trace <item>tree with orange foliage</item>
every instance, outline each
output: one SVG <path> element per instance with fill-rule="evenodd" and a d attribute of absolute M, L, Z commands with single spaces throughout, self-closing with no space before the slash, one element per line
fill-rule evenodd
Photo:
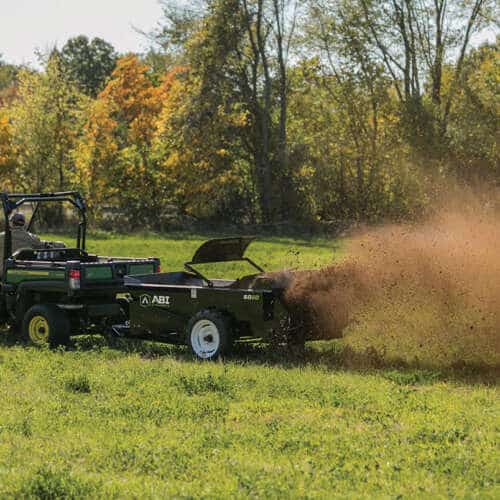
<path fill-rule="evenodd" d="M 149 147 L 155 128 L 155 120 L 161 109 L 164 90 L 162 86 L 156 87 L 148 76 L 149 67 L 141 62 L 136 55 L 127 55 L 118 60 L 116 67 L 109 82 L 99 96 L 99 100 L 105 101 L 108 105 L 115 120 L 119 123 L 120 127 L 122 145 L 134 144 L 143 149 Z"/>
<path fill-rule="evenodd" d="M 73 152 L 76 169 L 76 183 L 85 194 L 91 214 L 95 216 L 99 216 L 98 209 L 105 198 L 115 194 L 118 187 L 109 181 L 114 177 L 114 166 L 117 160 L 118 148 L 114 134 L 118 124 L 110 115 L 110 111 L 108 103 L 102 100 L 94 100 L 87 110 L 86 120 L 83 129 L 83 133 Z"/>
<path fill-rule="evenodd" d="M 162 200 L 157 172 L 158 164 L 151 156 L 151 145 L 156 129 L 156 121 L 162 106 L 162 100 L 168 85 L 155 86 L 149 77 L 149 67 L 141 62 L 135 55 L 128 55 L 119 59 L 110 80 L 90 108 L 82 137 L 75 152 L 75 161 L 82 184 L 87 187 L 90 206 L 97 209 L 105 199 L 122 210 L 125 216 L 132 216 L 134 220 L 150 224 L 154 209 Z"/>

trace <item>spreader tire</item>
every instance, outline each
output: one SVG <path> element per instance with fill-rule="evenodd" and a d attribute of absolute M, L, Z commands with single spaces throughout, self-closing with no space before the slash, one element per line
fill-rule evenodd
<path fill-rule="evenodd" d="M 56 347 L 60 345 L 66 345 L 69 341 L 71 327 L 69 319 L 65 312 L 53 304 L 46 304 L 44 305 L 34 305 L 27 311 L 23 318 L 22 331 L 24 339 L 34 345 Z"/>
<path fill-rule="evenodd" d="M 190 320 L 187 327 L 187 343 L 194 355 L 203 360 L 214 360 L 230 352 L 232 345 L 232 341 L 230 321 L 224 314 L 215 311 L 205 310 L 197 313 Z"/>

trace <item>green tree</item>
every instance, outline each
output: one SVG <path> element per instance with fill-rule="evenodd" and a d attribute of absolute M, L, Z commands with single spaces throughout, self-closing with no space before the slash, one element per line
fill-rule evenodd
<path fill-rule="evenodd" d="M 78 135 L 82 109 L 86 105 L 86 101 L 63 70 L 56 53 L 49 58 L 45 71 L 38 73 L 22 71 L 19 76 L 19 85 L 18 98 L 13 104 L 10 112 L 14 141 L 17 153 L 16 189 L 38 192 L 53 190 L 62 190 L 72 186 L 74 170 L 71 153 Z"/>
<path fill-rule="evenodd" d="M 495 6 L 494 0 L 459 0 L 452 2 L 444 0 L 310 0 L 312 29 L 323 42 L 327 42 L 332 48 L 332 40 L 343 40 L 366 58 L 383 67 L 400 102 L 407 134 L 414 145 L 431 145 L 429 149 L 438 151 L 445 138 L 451 109 L 459 87 L 464 67 L 464 60 L 469 49 L 473 35 L 491 23 L 491 14 Z M 443 73 L 446 66 L 451 64 L 454 68 L 446 97 L 443 98 Z"/>
<path fill-rule="evenodd" d="M 12 182 L 15 177 L 15 173 L 17 165 L 16 160 L 17 155 L 13 141 L 12 124 L 11 126 L 8 110 L 4 108 L 0 108 L 0 175 L 1 189 L 5 191 L 11 190 Z"/>
<path fill-rule="evenodd" d="M 471 52 L 464 61 L 463 75 L 450 111 L 448 133 L 450 149 L 453 159 L 451 166 L 461 177 L 470 180 L 483 179 L 500 181 L 500 95 L 498 91 L 500 76 L 500 52 L 499 47 L 500 37 L 495 44 L 487 44 Z M 455 68 L 449 68 L 444 74 L 445 82 L 449 81 Z M 445 86 L 443 98 L 447 97 L 450 86 Z"/>
<path fill-rule="evenodd" d="M 233 161 L 250 163 L 250 170 L 254 191 L 259 199 L 259 209 L 254 213 L 267 223 L 285 217 L 294 211 L 288 196 L 291 189 L 288 160 L 287 129 L 287 117 L 289 86 L 288 72 L 290 49 L 294 38 L 299 2 L 291 0 L 206 0 L 198 10 L 194 7 L 201 2 L 189 2 L 180 9 L 175 9 L 169 1 L 166 11 L 164 25 L 157 38 L 160 46 L 175 47 L 179 59 L 190 66 L 192 74 L 199 79 L 200 99 L 192 99 L 194 116 L 216 116 L 217 107 L 223 103 L 226 108 L 237 105 L 247 113 L 248 126 L 241 130 L 239 154 Z M 212 107 L 208 113 L 206 107 Z"/>
<path fill-rule="evenodd" d="M 117 55 L 112 45 L 100 38 L 94 38 L 90 40 L 83 35 L 69 39 L 63 47 L 60 53 L 61 60 L 69 74 L 78 84 L 81 91 L 90 96 L 95 97 L 104 86 L 107 80 L 110 76 L 116 64 Z"/>
<path fill-rule="evenodd" d="M 19 69 L 16 65 L 6 63 L 2 60 L 2 56 L 0 53 L 0 91 L 14 84 L 16 77 L 17 73 Z"/>
<path fill-rule="evenodd" d="M 211 95 L 212 83 L 201 78 L 199 66 L 195 72 L 180 68 L 172 75 L 171 82 L 158 122 L 158 131 L 155 142 L 154 154 L 164 166 L 163 181 L 172 202 L 176 203 L 184 212 L 197 217 L 231 221 L 252 220 L 252 180 L 249 170 L 249 162 L 244 160 L 242 138 L 248 125 L 248 112 L 237 102 L 231 102 L 231 96 L 224 84 Z"/>
<path fill-rule="evenodd" d="M 294 72 L 296 90 L 290 96 L 290 118 L 289 137 L 292 162 L 300 166 L 294 175 L 295 189 L 299 196 L 298 203 L 305 220 L 332 221 L 341 225 L 346 221 L 361 220 L 379 220 L 384 217 L 408 216 L 420 209 L 423 198 L 419 174 L 411 169 L 408 147 L 404 144 L 400 131 L 397 99 L 390 92 L 390 87 L 373 72 L 356 74 L 347 71 L 340 74 L 336 66 L 336 74 L 325 74 L 324 69 L 317 59 L 302 63 Z"/>

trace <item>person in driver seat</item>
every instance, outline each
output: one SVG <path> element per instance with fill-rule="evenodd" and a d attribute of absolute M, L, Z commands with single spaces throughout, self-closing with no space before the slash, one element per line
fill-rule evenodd
<path fill-rule="evenodd" d="M 22 248 L 39 249 L 58 248 L 63 248 L 65 244 L 58 242 L 43 241 L 36 235 L 27 231 L 26 226 L 26 219 L 23 213 L 15 213 L 10 217 L 9 222 L 11 229 L 12 253 L 13 253 Z M 5 232 L 0 232 L 0 277 L 3 272 L 4 248 L 4 244 Z"/>

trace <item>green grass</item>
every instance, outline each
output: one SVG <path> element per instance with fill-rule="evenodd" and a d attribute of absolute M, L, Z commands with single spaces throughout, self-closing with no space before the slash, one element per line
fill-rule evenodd
<path fill-rule="evenodd" d="M 369 368 L 369 359 L 348 360 L 338 342 L 309 345 L 304 355 L 294 356 L 262 346 L 241 346 L 225 363 L 196 363 L 184 348 L 123 341 L 109 346 L 102 338 L 83 337 L 70 352 L 54 352 L 10 344 L 5 338 L 0 344 L 0 498 L 69 498 L 262 497 L 266 498 L 389 497 L 465 497 L 496 498 L 500 495 L 498 439 L 499 392 L 494 378 L 456 371 L 422 370 L 391 367 Z M 160 255 L 166 269 L 174 269 L 189 258 L 201 239 L 117 238 L 93 240 L 89 247 L 99 253 L 129 255 Z M 324 240 L 308 242 L 274 239 L 256 244 L 251 256 L 271 268 L 320 265 L 331 261 L 333 244 Z M 287 253 L 292 248 L 299 254 Z"/>
<path fill-rule="evenodd" d="M 146 257 L 159 257 L 162 262 L 162 269 L 166 271 L 182 269 L 184 263 L 190 261 L 196 250 L 202 243 L 212 236 L 173 234 L 168 237 L 143 234 L 124 237 L 124 235 L 99 233 L 98 237 L 91 237 L 87 244 L 88 251 L 100 255 Z M 266 270 L 271 271 L 285 269 L 310 268 L 316 268 L 329 263 L 334 259 L 342 256 L 342 242 L 338 240 L 332 240 L 317 238 L 310 240 L 301 240 L 275 237 L 275 238 L 258 238 L 249 247 L 247 255 Z M 229 278 L 246 273 L 254 272 L 247 264 L 228 264 L 209 265 L 199 266 L 214 277 L 225 277 Z M 74 246 L 75 242 L 74 238 L 57 236 L 44 235 L 44 239 L 52 239 L 64 241 L 68 246 Z"/>

